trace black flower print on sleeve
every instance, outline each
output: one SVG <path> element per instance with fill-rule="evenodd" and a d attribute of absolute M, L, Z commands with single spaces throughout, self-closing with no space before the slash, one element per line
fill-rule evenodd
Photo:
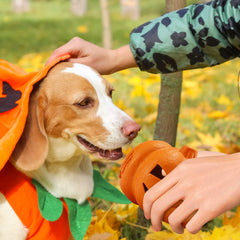
<path fill-rule="evenodd" d="M 237 35 L 239 39 L 240 37 L 240 33 L 239 35 L 240 29 L 240 21 L 236 22 L 234 18 L 232 17 L 228 18 L 228 22 L 226 23 L 222 23 L 221 19 L 219 17 L 215 17 L 214 20 L 214 22 L 218 30 L 226 37 L 230 37 L 232 39 Z"/>
<path fill-rule="evenodd" d="M 188 44 L 189 43 L 185 40 L 186 36 L 186 32 L 178 32 L 180 33 L 175 32 L 169 37 L 171 37 L 173 45 L 176 47 L 178 47 L 182 45 L 183 46 L 187 46 Z"/>
<path fill-rule="evenodd" d="M 156 44 L 154 43 L 161 43 L 163 42 L 159 39 L 158 32 L 159 24 L 161 23 L 157 23 L 151 30 L 146 33 L 140 36 L 144 38 L 144 42 L 146 46 L 146 51 L 149 52 L 150 52 L 151 48 Z"/>
<path fill-rule="evenodd" d="M 132 33 L 141 33 L 142 32 L 144 27 L 150 24 L 152 22 L 148 21 L 150 22 L 147 22 L 139 26 L 132 30 Z"/>
<path fill-rule="evenodd" d="M 227 2 L 227 0 L 213 0 L 212 3 L 212 7 L 215 8 L 220 7 L 224 8 Z"/>
<path fill-rule="evenodd" d="M 181 18 L 183 18 L 188 11 L 188 9 L 186 8 L 182 8 L 184 9 L 181 9 L 176 12 L 179 16 Z"/>
<path fill-rule="evenodd" d="M 193 48 L 191 53 L 187 54 L 188 59 L 189 58 L 191 66 L 192 65 L 194 65 L 199 62 L 204 62 L 204 54 L 198 47 L 194 47 L 196 48 Z"/>
<path fill-rule="evenodd" d="M 240 5 L 240 1 L 238 0 L 231 0 L 231 6 L 235 8 L 238 8 Z"/>
<path fill-rule="evenodd" d="M 199 24 L 204 25 L 205 23 L 204 19 L 201 17 L 198 19 Z"/>
<path fill-rule="evenodd" d="M 213 37 L 208 37 L 206 40 L 207 45 L 213 47 L 217 46 L 220 42 L 219 40 Z"/>
<path fill-rule="evenodd" d="M 203 27 L 203 29 L 199 31 L 199 36 L 202 37 L 202 38 L 207 36 L 208 35 L 209 29 L 205 27 L 204 29 Z"/>
<path fill-rule="evenodd" d="M 192 24 L 189 24 L 189 29 L 193 36 L 196 34 L 196 30 L 194 28 Z"/>
<path fill-rule="evenodd" d="M 200 15 L 204 8 L 204 5 L 199 5 L 195 8 L 194 13 L 194 14 L 192 18 L 193 19 L 195 19 Z"/>
<path fill-rule="evenodd" d="M 167 55 L 159 53 L 154 53 L 153 56 L 153 58 L 157 65 L 157 68 L 163 73 L 170 73 L 178 70 L 176 62 L 174 59 Z"/>
<path fill-rule="evenodd" d="M 235 56 L 239 56 L 239 50 L 235 49 L 237 48 L 233 48 L 229 46 L 225 48 L 220 48 L 219 51 L 220 55 L 224 58 L 227 59 L 231 59 L 235 57 Z"/>
<path fill-rule="evenodd" d="M 146 70 L 151 69 L 154 65 L 154 63 L 145 58 L 143 61 L 143 66 L 142 70 Z"/>
<path fill-rule="evenodd" d="M 161 23 L 167 27 L 171 24 L 171 19 L 168 17 L 166 17 L 162 19 Z"/>
<path fill-rule="evenodd" d="M 143 49 L 141 48 L 137 48 L 136 51 L 136 55 L 140 57 L 143 57 L 145 53 Z"/>

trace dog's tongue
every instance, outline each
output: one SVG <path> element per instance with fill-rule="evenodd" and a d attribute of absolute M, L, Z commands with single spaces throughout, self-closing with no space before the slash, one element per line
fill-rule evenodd
<path fill-rule="evenodd" d="M 112 150 L 103 150 L 99 151 L 99 155 L 102 157 L 107 158 L 112 160 L 116 160 L 122 157 L 123 156 L 122 149 L 120 148 Z"/>

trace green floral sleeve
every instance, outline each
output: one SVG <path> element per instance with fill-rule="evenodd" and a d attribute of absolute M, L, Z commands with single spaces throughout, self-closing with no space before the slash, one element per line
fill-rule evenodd
<path fill-rule="evenodd" d="M 238 57 L 240 53 L 240 0 L 214 0 L 205 4 L 195 4 L 174 12 L 168 13 L 160 17 L 146 23 L 134 29 L 131 34 L 130 46 L 140 70 L 148 71 L 154 73 L 169 73 L 187 69 L 199 68 L 216 65 L 232 59 Z"/>

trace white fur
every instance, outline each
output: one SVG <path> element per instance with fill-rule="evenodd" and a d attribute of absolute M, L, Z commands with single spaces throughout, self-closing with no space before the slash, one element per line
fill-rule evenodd
<path fill-rule="evenodd" d="M 22 223 L 16 214 L 11 207 L 2 193 L 0 193 L 0 239 L 5 240 L 25 240 L 27 236 L 28 232 L 28 230 Z"/>
<path fill-rule="evenodd" d="M 77 200 L 79 204 L 83 203 L 92 194 L 94 185 L 93 180 L 93 171 L 92 164 L 90 158 L 79 149 L 71 140 L 60 138 L 53 138 L 49 137 L 49 152 L 45 164 L 35 171 L 27 174 L 38 181 L 50 192 L 56 197 L 65 197 L 75 199 Z"/>
<path fill-rule="evenodd" d="M 106 141 L 97 143 L 97 146 L 104 149 L 114 149 L 123 146 L 127 141 L 126 137 L 124 137 L 121 131 L 124 122 L 129 121 L 133 121 L 126 113 L 121 110 L 115 105 L 113 104 L 112 100 L 106 93 L 106 87 L 103 83 L 102 77 L 90 67 L 78 63 L 74 63 L 73 67 L 67 68 L 62 72 L 68 73 L 72 73 L 84 78 L 92 85 L 96 92 L 98 97 L 99 103 L 97 114 L 97 116 L 100 116 L 103 122 L 103 126 L 107 129 L 110 134 L 106 140 Z"/>

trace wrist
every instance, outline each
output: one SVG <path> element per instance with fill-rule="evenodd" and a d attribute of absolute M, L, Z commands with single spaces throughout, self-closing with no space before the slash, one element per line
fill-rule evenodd
<path fill-rule="evenodd" d="M 119 70 L 121 70 L 129 68 L 138 67 L 138 66 L 132 53 L 129 45 L 126 45 L 122 47 L 114 50 L 112 50 L 113 59 L 112 60 L 113 65 L 114 63 L 113 72 L 121 71 Z"/>

